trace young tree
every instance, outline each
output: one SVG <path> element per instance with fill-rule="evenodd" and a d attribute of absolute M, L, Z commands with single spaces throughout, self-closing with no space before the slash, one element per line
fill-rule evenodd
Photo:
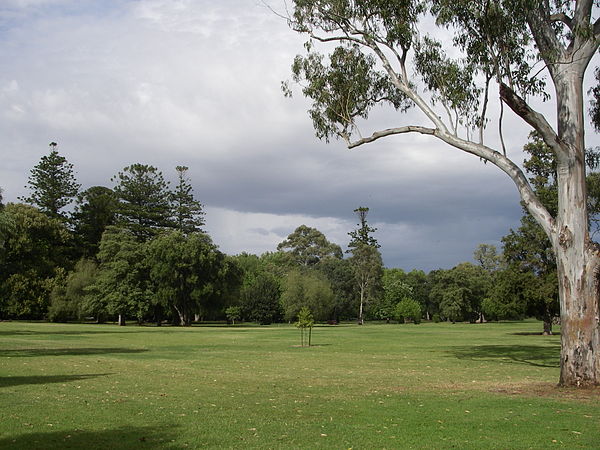
<path fill-rule="evenodd" d="M 370 297 L 373 297 L 380 286 L 383 270 L 383 265 L 380 253 L 378 249 L 380 247 L 377 241 L 371 234 L 377 230 L 369 226 L 366 220 L 369 208 L 364 207 L 359 207 L 353 211 L 359 216 L 359 228 L 348 233 L 351 239 L 348 252 L 352 254 L 350 261 L 358 288 L 359 294 L 359 306 L 358 323 L 362 325 L 364 322 L 364 308 Z"/>
<path fill-rule="evenodd" d="M 303 94 L 312 99 L 310 112 L 318 138 L 341 137 L 352 148 L 394 135 L 416 133 L 432 136 L 459 150 L 469 153 L 500 168 L 513 180 L 525 206 L 547 235 L 556 256 L 561 308 L 561 385 L 579 386 L 600 384 L 600 327 L 596 318 L 600 316 L 600 295 L 595 277 L 600 267 L 600 251 L 590 238 L 585 183 L 583 84 L 585 72 L 600 43 L 600 19 L 595 19 L 596 1 L 551 2 L 538 0 L 497 1 L 489 0 L 440 0 L 393 2 L 376 1 L 296 0 L 289 20 L 292 29 L 310 36 L 307 57 L 297 56 L 293 66 L 294 80 L 304 82 Z M 496 86 L 501 102 L 535 130 L 552 150 L 557 164 L 558 208 L 555 215 L 548 211 L 517 164 L 508 157 L 504 148 L 494 149 L 484 144 L 489 102 Z M 387 104 L 402 112 L 416 106 L 428 120 L 429 124 L 411 123 L 375 132 L 370 136 L 357 138 L 357 119 L 365 119 L 376 104 Z M 546 79 L 540 77 L 540 64 L 548 72 L 555 95 L 556 120 L 555 127 L 525 100 L 535 96 L 548 97 Z M 421 32 L 421 19 L 427 15 L 433 16 L 436 25 L 453 34 L 453 39 L 438 40 Z M 337 43 L 328 60 L 314 50 L 314 41 Z M 463 52 L 458 58 L 451 58 L 445 51 L 451 44 Z"/>
<path fill-rule="evenodd" d="M 174 226 L 170 220 L 171 212 L 170 199 L 171 195 L 168 189 L 168 183 L 164 179 L 162 174 L 156 167 L 140 164 L 133 164 L 125 168 L 110 180 L 116 182 L 114 191 L 119 200 L 117 212 L 117 224 L 128 229 L 141 241 L 147 241 L 166 228 Z"/>
<path fill-rule="evenodd" d="M 300 329 L 301 335 L 301 346 L 304 347 L 305 345 L 305 334 L 307 327 L 309 331 L 308 338 L 308 345 L 310 348 L 311 344 L 312 329 L 314 325 L 314 321 L 313 316 L 311 310 L 307 306 L 303 306 L 297 314 L 298 320 L 295 324 L 296 327 Z"/>
<path fill-rule="evenodd" d="M 41 211 L 50 217 L 66 221 L 68 216 L 61 210 L 72 202 L 79 191 L 80 185 L 76 181 L 73 170 L 73 165 L 67 161 L 65 157 L 59 155 L 55 148 L 57 144 L 53 142 L 50 145 L 51 150 L 50 154 L 42 157 L 37 165 L 32 169 L 29 178 L 27 187 L 30 191 L 29 197 L 19 197 L 21 201 L 37 206 Z"/>
<path fill-rule="evenodd" d="M 176 169 L 178 176 L 177 184 L 172 194 L 172 206 L 174 215 L 173 219 L 179 231 L 186 234 L 202 231 L 201 227 L 205 224 L 204 219 L 204 212 L 201 203 L 195 200 L 192 187 L 187 172 L 189 168 L 185 166 L 177 166 Z"/>
<path fill-rule="evenodd" d="M 303 266 L 308 266 L 316 264 L 328 257 L 332 257 L 337 259 L 341 259 L 343 255 L 341 248 L 336 244 L 329 242 L 323 233 L 316 229 L 301 224 L 295 231 L 288 236 L 286 240 L 278 244 L 277 249 L 279 251 L 289 252 L 296 264 Z"/>
<path fill-rule="evenodd" d="M 230 321 L 234 326 L 237 319 L 238 322 L 241 319 L 242 315 L 242 310 L 240 306 L 230 306 L 224 310 L 227 317 L 228 321 Z"/>

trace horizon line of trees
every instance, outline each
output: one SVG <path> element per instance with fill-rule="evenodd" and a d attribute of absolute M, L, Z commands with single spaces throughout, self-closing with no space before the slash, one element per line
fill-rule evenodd
<path fill-rule="evenodd" d="M 354 211 L 359 219 L 355 230 L 349 232 L 348 257 L 320 231 L 302 224 L 272 251 L 259 256 L 246 253 L 233 256 L 223 254 L 202 229 L 205 220 L 201 203 L 195 199 L 186 166 L 177 166 L 178 183 L 172 191 L 157 167 L 132 163 L 110 179 L 115 187 L 94 186 L 80 192 L 71 164 L 57 152 L 53 142 L 49 153 L 32 169 L 28 184 L 30 195 L 19 199 L 24 203 L 3 204 L 0 190 L 0 317 L 64 321 L 91 318 L 97 321 L 135 319 L 138 323 L 149 322 L 188 325 L 199 318 L 266 323 L 295 320 L 302 308 L 308 308 L 316 321 L 380 320 L 418 323 L 422 320 L 475 321 L 513 319 L 534 316 L 544 322 L 544 332 L 550 333 L 559 313 L 556 268 L 550 245 L 542 230 L 525 210 L 519 229 L 510 231 L 503 239 L 503 255 L 492 245 L 480 244 L 473 257 L 478 264 L 462 263 L 449 270 L 439 269 L 428 272 L 384 268 L 374 228 L 366 220 L 370 208 L 360 207 Z M 530 156 L 524 165 L 538 194 L 552 211 L 557 201 L 555 164 L 547 146 L 534 134 L 524 149 Z M 600 181 L 597 172 L 589 174 L 590 210 L 595 214 L 600 207 Z M 590 151 L 587 165 L 596 167 L 599 155 Z M 63 211 L 70 203 L 76 203 L 70 214 Z"/>

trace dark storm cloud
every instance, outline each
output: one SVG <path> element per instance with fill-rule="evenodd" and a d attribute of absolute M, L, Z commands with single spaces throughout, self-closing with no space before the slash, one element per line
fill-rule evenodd
<path fill-rule="evenodd" d="M 124 167 L 137 162 L 156 165 L 174 182 L 176 165 L 187 165 L 197 196 L 207 207 L 207 229 L 222 249 L 230 253 L 271 251 L 301 223 L 316 227 L 344 248 L 348 242 L 348 232 L 356 226 L 355 207 L 368 205 L 387 266 L 430 269 L 450 266 L 469 259 L 478 242 L 498 244 L 501 236 L 517 225 L 521 212 L 515 187 L 498 169 L 425 136 L 413 135 L 387 139 L 349 151 L 338 140 L 327 144 L 316 139 L 307 113 L 308 103 L 297 93 L 293 100 L 282 97 L 280 82 L 290 77 L 290 65 L 296 53 L 302 52 L 302 39 L 289 30 L 285 22 L 254 0 L 220 2 L 160 0 L 120 1 L 109 8 L 100 0 L 83 3 L 65 0 L 13 0 L 0 7 L 0 20 L 4 17 L 0 55 L 3 70 L 0 76 L 0 183 L 6 200 L 13 201 L 23 194 L 29 170 L 48 149 L 48 142 L 59 142 L 59 151 L 73 163 L 84 189 L 92 185 L 112 185 L 109 179 Z M 377 108 L 369 122 L 360 126 L 363 134 L 402 123 L 396 112 Z M 507 116 L 509 151 L 521 162 L 519 152 L 529 131 Z M 420 115 L 410 112 L 407 119 L 419 123 Z"/>

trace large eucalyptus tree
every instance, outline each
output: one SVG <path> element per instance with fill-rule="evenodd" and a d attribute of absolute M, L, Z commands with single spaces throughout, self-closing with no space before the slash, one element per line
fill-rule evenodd
<path fill-rule="evenodd" d="M 597 1 L 579 0 L 295 0 L 289 15 L 290 27 L 308 36 L 307 54 L 296 58 L 293 65 L 294 80 L 303 84 L 303 94 L 313 100 L 310 112 L 318 138 L 341 138 L 352 148 L 394 135 L 413 133 L 429 135 L 497 166 L 513 180 L 527 209 L 548 235 L 556 255 L 560 288 L 562 339 L 560 384 L 577 386 L 600 384 L 600 344 L 598 276 L 600 263 L 598 246 L 590 239 L 586 206 L 583 78 L 590 61 L 599 47 L 600 21 L 595 18 Z M 557 214 L 552 215 L 539 200 L 523 172 L 502 148 L 492 148 L 484 143 L 485 128 L 489 120 L 489 98 L 495 95 L 537 132 L 554 153 L 557 164 L 559 202 Z M 366 119 L 374 106 L 385 103 L 402 112 L 415 107 L 428 119 L 426 123 L 400 123 L 398 127 L 376 131 L 365 138 L 357 134 L 357 119 Z M 557 119 L 553 124 L 527 101 L 536 96 L 554 99 Z M 442 41 L 428 34 L 423 22 L 443 29 L 454 38 Z M 314 49 L 321 43 L 332 52 L 327 57 Z M 459 48 L 461 58 L 450 58 L 448 47 Z"/>

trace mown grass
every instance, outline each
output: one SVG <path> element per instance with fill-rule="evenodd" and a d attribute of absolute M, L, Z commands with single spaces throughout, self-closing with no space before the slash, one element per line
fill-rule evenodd
<path fill-rule="evenodd" d="M 14 449 L 113 448 L 457 448 L 598 448 L 600 437 L 600 391 L 558 389 L 559 336 L 539 336 L 540 323 L 530 322 L 493 324 L 349 325 L 316 327 L 311 348 L 299 348 L 299 332 L 291 326 L 163 328 L 103 325 L 70 325 L 0 322 L 0 448 Z"/>

